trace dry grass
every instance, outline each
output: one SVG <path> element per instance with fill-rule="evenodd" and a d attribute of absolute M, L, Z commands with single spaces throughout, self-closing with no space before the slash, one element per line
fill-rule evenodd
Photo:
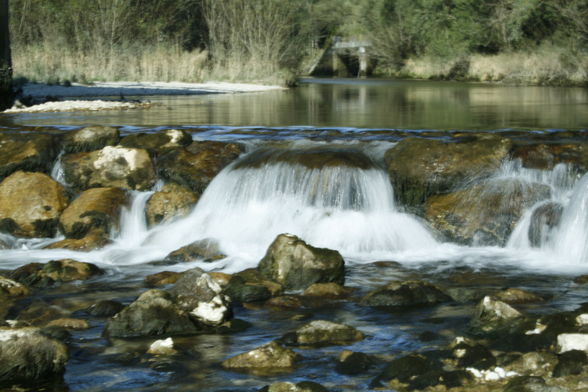
<path fill-rule="evenodd" d="M 160 46 L 141 48 L 115 48 L 107 53 L 101 52 L 86 53 L 62 48 L 55 48 L 50 45 L 34 45 L 36 46 L 17 47 L 13 49 L 13 65 L 15 78 L 25 78 L 32 81 L 57 83 L 67 81 L 86 83 L 94 81 L 174 81 L 197 82 L 203 80 L 207 72 L 207 53 L 203 51 L 186 52 L 175 46 Z"/>
<path fill-rule="evenodd" d="M 483 55 L 477 54 L 466 57 L 448 59 L 444 58 L 424 57 L 408 60 L 402 70 L 395 75 L 399 76 L 422 79 L 460 79 L 478 81 L 498 82 L 525 85 L 586 85 L 588 81 L 588 54 L 572 54 L 565 50 L 554 47 L 543 47 L 533 52 L 524 52 L 506 53 L 495 55 Z"/>

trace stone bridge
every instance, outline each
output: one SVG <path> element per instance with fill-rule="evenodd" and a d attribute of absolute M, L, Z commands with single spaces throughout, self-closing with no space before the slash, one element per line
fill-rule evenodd
<path fill-rule="evenodd" d="M 309 75 L 316 76 L 364 77 L 371 73 L 374 61 L 370 57 L 371 44 L 368 40 L 350 39 L 344 39 L 340 37 L 335 37 L 330 45 L 327 46 L 321 53 L 319 58 L 312 66 L 309 71 Z"/>

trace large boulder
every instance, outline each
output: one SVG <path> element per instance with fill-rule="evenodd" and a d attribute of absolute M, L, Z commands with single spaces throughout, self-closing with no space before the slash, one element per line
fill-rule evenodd
<path fill-rule="evenodd" d="M 401 308 L 424 306 L 428 306 L 450 301 L 452 299 L 436 286 L 428 282 L 422 281 L 394 281 L 374 290 L 369 293 L 361 300 L 361 304 L 367 306 Z"/>
<path fill-rule="evenodd" d="M 364 339 L 364 334 L 353 327 L 324 320 L 315 320 L 297 329 L 293 332 L 288 333 L 281 339 L 286 343 L 291 345 L 306 346 L 347 345 Z"/>
<path fill-rule="evenodd" d="M 64 344 L 56 340 L 44 336 L 35 328 L 23 328 L 21 329 L 0 329 L 0 382 L 27 381 L 33 381 L 60 375 L 64 372 L 68 357 L 67 349 Z"/>
<path fill-rule="evenodd" d="M 256 371 L 263 370 L 267 371 L 276 370 L 293 369 L 298 356 L 295 352 L 273 341 L 272 342 L 245 353 L 240 354 L 233 357 L 229 358 L 222 362 L 222 366 L 226 369 L 245 371 L 252 370 Z"/>
<path fill-rule="evenodd" d="M 18 134 L 0 133 L 0 180 L 17 171 L 43 172 L 48 173 L 51 169 L 60 149 L 58 139 L 54 136 L 34 133 Z"/>
<path fill-rule="evenodd" d="M 102 149 L 91 152 L 84 152 L 64 155 L 61 160 L 63 170 L 66 182 L 76 189 L 81 190 L 97 187 L 116 187 L 134 190 L 148 190 L 155 184 L 155 170 L 147 150 L 119 147 L 121 146 L 107 146 Z"/>
<path fill-rule="evenodd" d="M 75 131 L 71 131 L 66 134 L 63 139 L 63 149 L 65 153 L 86 152 L 101 149 L 107 146 L 117 145 L 120 137 L 118 129 L 107 126 L 90 126 Z"/>
<path fill-rule="evenodd" d="M 525 211 L 539 201 L 544 200 L 550 197 L 550 187 L 540 184 L 531 184 L 516 180 L 498 180 L 489 182 L 466 189 L 443 195 L 433 196 L 426 201 L 426 218 L 433 227 L 441 232 L 450 240 L 465 244 L 474 243 L 484 245 L 504 245 Z"/>
<path fill-rule="evenodd" d="M 10 277 L 17 281 L 30 286 L 44 287 L 52 285 L 58 282 L 70 282 L 78 280 L 87 280 L 93 277 L 103 274 L 102 270 L 94 264 L 82 262 L 70 259 L 63 259 L 50 261 L 44 264 L 38 263 L 31 263 L 18 268 L 10 273 Z"/>
<path fill-rule="evenodd" d="M 389 175 L 395 190 L 394 194 L 399 203 L 412 208 L 416 211 L 420 211 L 425 200 L 433 195 L 446 193 L 459 187 L 466 181 L 491 175 L 508 155 L 511 145 L 509 140 L 493 135 L 482 135 L 476 137 L 449 142 L 437 140 L 414 138 L 405 139 L 386 152 L 385 159 Z"/>
<path fill-rule="evenodd" d="M 85 191 L 64 210 L 59 221 L 59 226 L 66 237 L 78 239 L 85 237 L 88 233 L 94 230 L 103 231 L 106 235 L 110 233 L 112 229 L 118 229 L 121 208 L 128 202 L 128 197 L 125 190 L 118 188 L 93 188 Z"/>
<path fill-rule="evenodd" d="M 316 248 L 307 244 L 296 236 L 288 234 L 280 234 L 273 242 L 268 249 L 266 254 L 258 264 L 258 269 L 262 275 L 281 284 L 287 289 L 304 289 L 315 283 L 323 283 L 334 282 L 340 284 L 344 284 L 345 267 L 343 258 L 337 251 L 324 248 Z"/>
<path fill-rule="evenodd" d="M 129 148 L 138 148 L 147 150 L 152 156 L 157 156 L 169 151 L 170 149 L 189 146 L 192 142 L 192 137 L 187 131 L 174 129 L 170 129 L 154 133 L 135 133 L 124 137 L 120 142 L 121 146 Z"/>
<path fill-rule="evenodd" d="M 187 312 L 178 307 L 172 295 L 164 291 L 153 289 L 144 293 L 135 301 L 118 313 L 107 322 L 104 331 L 104 335 L 111 338 L 126 338 L 169 335 L 182 335 L 196 333 L 198 329 Z"/>
<path fill-rule="evenodd" d="M 228 143 L 209 141 L 205 142 L 194 142 L 186 148 L 182 148 L 174 149 L 165 154 L 161 155 L 158 160 L 158 173 L 165 179 L 185 186 L 200 195 L 216 175 L 226 166 L 234 160 L 244 151 L 240 145 L 233 143 Z"/>
<path fill-rule="evenodd" d="M 45 174 L 39 173 L 32 173 L 19 171 L 4 179 L 0 184 L 0 230 L 17 236 L 30 237 L 52 237 L 56 231 L 59 217 L 67 205 L 68 200 L 64 187 Z"/>

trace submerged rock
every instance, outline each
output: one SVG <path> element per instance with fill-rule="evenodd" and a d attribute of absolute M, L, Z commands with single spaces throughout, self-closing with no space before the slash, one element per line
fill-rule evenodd
<path fill-rule="evenodd" d="M 64 155 L 61 161 L 65 178 L 68 184 L 79 190 L 98 187 L 115 187 L 134 190 L 148 190 L 155 184 L 155 173 L 153 164 L 149 155 L 146 150 L 127 148 L 116 146 L 108 146 L 98 151 L 77 153 Z"/>
<path fill-rule="evenodd" d="M 172 295 L 164 291 L 153 289 L 144 293 L 135 301 L 118 313 L 107 322 L 104 331 L 105 336 L 111 338 L 127 338 L 168 335 L 170 336 L 196 333 L 198 329 L 187 312 L 181 309 L 176 304 Z"/>
<path fill-rule="evenodd" d="M 331 322 L 324 320 L 315 320 L 299 328 L 293 332 L 286 334 L 282 339 L 285 343 L 293 345 L 307 346 L 342 345 L 347 345 L 364 339 L 364 334 L 358 330 L 350 326 Z"/>
<path fill-rule="evenodd" d="M 467 140 L 447 143 L 439 140 L 412 138 L 403 139 L 395 146 L 386 152 L 385 158 L 389 174 L 395 190 L 395 196 L 400 204 L 420 210 L 423 204 L 430 196 L 449 192 L 469 181 L 491 175 L 508 155 L 512 144 L 509 140 L 493 135 L 481 135 Z"/>
<path fill-rule="evenodd" d="M 442 292 L 438 287 L 428 282 L 422 281 L 407 281 L 403 282 L 392 282 L 369 293 L 361 300 L 361 304 L 367 306 L 376 306 L 398 308 L 421 306 L 428 306 L 450 301 L 451 297 Z"/>
<path fill-rule="evenodd" d="M 59 152 L 60 146 L 57 138 L 54 136 L 35 133 L 17 134 L 10 134 L 2 132 L 0 135 L 0 180 L 18 171 L 38 172 L 49 173 Z"/>
<path fill-rule="evenodd" d="M 103 271 L 94 264 L 76 261 L 71 259 L 65 259 L 50 261 L 44 264 L 38 263 L 32 263 L 18 268 L 9 274 L 14 279 L 29 286 L 42 287 L 46 287 L 58 282 L 69 282 L 77 280 L 87 280 L 95 276 L 103 274 Z"/>
<path fill-rule="evenodd" d="M 154 133 L 135 133 L 124 137 L 120 142 L 121 146 L 129 148 L 138 148 L 147 150 L 152 155 L 157 156 L 169 151 L 170 149 L 189 146 L 193 142 L 191 135 L 187 131 L 174 129 L 170 129 Z"/>
<path fill-rule="evenodd" d="M 154 193 L 149 199 L 146 206 L 146 215 L 148 224 L 151 226 L 162 223 L 167 223 L 177 218 L 187 216 L 198 200 L 198 196 L 187 188 L 177 184 L 169 183 L 163 186 L 162 190 Z"/>
<path fill-rule="evenodd" d="M 586 352 L 578 350 L 572 350 L 563 353 L 559 356 L 558 361 L 553 371 L 553 377 L 564 377 L 569 375 L 573 375 L 582 374 L 584 366 L 588 364 L 588 357 Z"/>
<path fill-rule="evenodd" d="M 304 296 L 326 298 L 336 299 L 345 298 L 349 296 L 355 290 L 335 283 L 315 283 L 310 286 L 305 290 L 303 294 Z"/>
<path fill-rule="evenodd" d="M 532 215 L 528 235 L 529 240 L 532 246 L 538 247 L 547 242 L 553 229 L 558 226 L 561 220 L 563 212 L 563 207 L 560 203 L 552 202 L 548 202 L 534 210 Z"/>
<path fill-rule="evenodd" d="M 295 352 L 273 341 L 272 342 L 245 353 L 234 356 L 222 362 L 222 366 L 226 369 L 246 371 L 251 370 L 285 370 L 293 369 L 298 356 Z"/>
<path fill-rule="evenodd" d="M 288 234 L 281 234 L 271 244 L 266 254 L 259 263 L 258 268 L 262 275 L 281 284 L 288 289 L 304 289 L 315 283 L 323 283 L 334 282 L 340 284 L 344 284 L 344 261 L 339 252 L 324 248 L 316 248 L 307 244 L 296 236 Z"/>
<path fill-rule="evenodd" d="M 117 188 L 94 188 L 85 191 L 66 208 L 61 216 L 59 221 L 62 232 L 69 238 L 79 239 L 84 237 L 90 232 L 94 230 L 102 231 L 106 237 L 113 230 L 118 230 L 119 225 L 120 212 L 122 208 L 128 201 L 127 193 L 123 189 Z"/>
<path fill-rule="evenodd" d="M 537 302 L 542 302 L 544 299 L 537 295 L 521 289 L 513 288 L 509 288 L 501 291 L 493 295 L 495 298 L 508 304 L 521 304 Z"/>
<path fill-rule="evenodd" d="M 63 149 L 65 153 L 87 152 L 101 149 L 107 146 L 117 145 L 120 136 L 117 128 L 105 126 L 89 126 L 75 131 L 71 131 L 66 134 L 63 139 Z"/>
<path fill-rule="evenodd" d="M 162 286 L 176 283 L 179 278 L 181 277 L 181 273 L 170 271 L 163 271 L 158 273 L 157 273 L 146 276 L 144 280 L 148 286 Z"/>
<path fill-rule="evenodd" d="M 59 217 L 67 205 L 68 201 L 64 188 L 58 183 L 45 174 L 39 173 L 31 173 L 19 171 L 4 179 L 0 184 L 0 230 L 17 236 L 28 237 L 52 237 L 56 231 Z"/>
<path fill-rule="evenodd" d="M 317 383 L 309 381 L 303 381 L 298 383 L 288 382 L 276 382 L 269 385 L 259 390 L 259 392 L 328 392 L 327 388 Z"/>
<path fill-rule="evenodd" d="M 435 228 L 452 240 L 462 244 L 504 245 L 526 209 L 538 202 L 550 197 L 550 187 L 540 184 L 529 184 L 516 180 L 491 181 L 471 188 L 429 198 L 426 203 L 426 219 Z"/>
<path fill-rule="evenodd" d="M 216 175 L 226 166 L 238 157 L 243 151 L 242 147 L 238 144 L 209 141 L 203 142 L 193 142 L 189 147 L 181 149 L 174 149 L 165 154 L 161 155 L 158 159 L 158 172 L 166 180 L 186 186 L 197 194 L 200 195 Z"/>
<path fill-rule="evenodd" d="M 194 242 L 172 252 L 165 257 L 164 262 L 173 264 L 183 262 L 190 262 L 199 260 L 206 262 L 210 262 L 222 259 L 226 257 L 226 255 L 222 253 L 217 242 L 211 239 L 202 239 Z"/>
<path fill-rule="evenodd" d="M 40 334 L 38 329 L 34 328 L 23 328 L 21 329 L 0 329 L 0 381 L 33 381 L 63 374 L 68 358 L 67 349 L 65 345 L 57 340 L 51 339 Z"/>
<path fill-rule="evenodd" d="M 337 360 L 335 369 L 337 373 L 348 375 L 354 375 L 361 374 L 365 372 L 371 368 L 375 361 L 369 356 L 367 354 L 345 350 L 339 356 Z"/>
<path fill-rule="evenodd" d="M 89 306 L 85 311 L 92 316 L 97 317 L 111 317 L 124 309 L 126 307 L 122 303 L 112 300 L 103 300 Z"/>
<path fill-rule="evenodd" d="M 420 354 L 411 354 L 392 360 L 376 378 L 372 381 L 371 388 L 380 387 L 384 383 L 388 383 L 393 380 L 396 380 L 404 384 L 408 384 L 414 381 L 416 378 L 432 371 L 441 370 L 441 364 L 426 357 Z"/>

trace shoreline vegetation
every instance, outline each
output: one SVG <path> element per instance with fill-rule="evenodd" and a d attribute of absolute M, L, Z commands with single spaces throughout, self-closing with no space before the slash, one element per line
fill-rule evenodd
<path fill-rule="evenodd" d="M 294 84 L 297 77 L 307 76 L 310 66 L 336 38 L 368 40 L 372 75 L 379 77 L 495 82 L 524 85 L 588 86 L 588 0 L 502 0 L 481 4 L 474 0 L 421 1 L 395 0 L 336 1 L 332 0 L 298 0 L 286 2 L 274 0 L 229 0 L 221 2 L 212 0 L 160 1 L 145 0 L 98 2 L 86 0 L 46 1 L 14 0 L 11 4 L 11 29 L 14 76 L 17 85 L 29 81 L 57 84 L 80 82 L 85 84 L 97 81 L 158 81 L 199 82 L 213 80 L 289 85 Z"/>

